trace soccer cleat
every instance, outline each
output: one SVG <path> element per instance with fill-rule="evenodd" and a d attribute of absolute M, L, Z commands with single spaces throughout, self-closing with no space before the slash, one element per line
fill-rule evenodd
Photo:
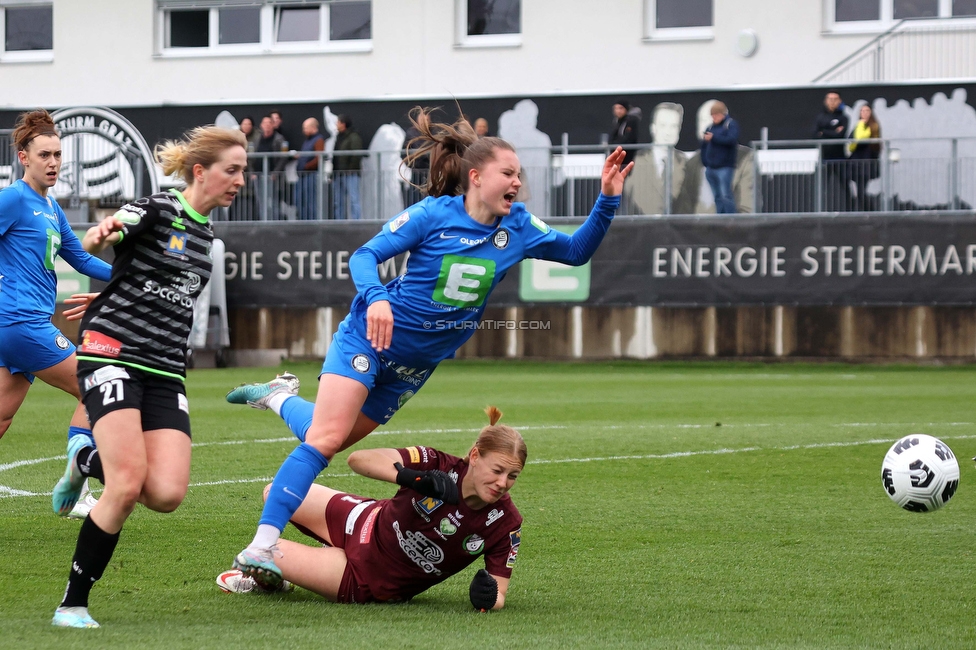
<path fill-rule="evenodd" d="M 278 588 L 273 590 L 266 589 L 260 585 L 251 577 L 243 574 L 241 570 L 237 569 L 232 569 L 223 572 L 217 576 L 216 582 L 220 589 L 226 593 L 248 593 L 255 591 L 266 593 L 271 593 L 276 592 L 283 593 L 292 592 L 293 586 L 288 580 L 283 580 Z"/>
<path fill-rule="evenodd" d="M 247 404 L 262 411 L 268 409 L 268 400 L 274 395 L 284 393 L 291 395 L 297 395 L 300 387 L 300 381 L 298 377 L 286 371 L 268 382 L 262 383 L 243 384 L 230 391 L 226 396 L 227 402 L 234 404 Z"/>
<path fill-rule="evenodd" d="M 52 621 L 52 625 L 58 627 L 83 628 L 99 628 L 100 626 L 89 614 L 86 607 L 59 607 L 56 610 Z"/>
<path fill-rule="evenodd" d="M 91 445 L 90 439 L 83 435 L 76 435 L 69 439 L 67 449 L 67 462 L 64 474 L 55 486 L 52 495 L 52 505 L 54 512 L 60 516 L 66 516 L 71 512 L 80 498 L 85 479 L 77 465 L 76 458 L 80 450 Z"/>
<path fill-rule="evenodd" d="M 83 490 L 84 498 L 79 500 L 71 511 L 67 516 L 68 518 L 82 520 L 86 518 L 92 509 L 97 503 L 96 497 L 89 491 Z"/>
<path fill-rule="evenodd" d="M 234 559 L 233 567 L 240 570 L 245 575 L 253 578 L 258 585 L 268 591 L 278 591 L 283 580 L 281 571 L 274 562 L 273 554 L 277 547 L 269 549 L 260 549 L 249 547 L 241 551 Z"/>

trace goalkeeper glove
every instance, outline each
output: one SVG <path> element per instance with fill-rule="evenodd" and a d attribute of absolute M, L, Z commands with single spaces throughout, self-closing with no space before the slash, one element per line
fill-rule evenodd
<path fill-rule="evenodd" d="M 452 480 L 448 474 L 440 470 L 433 470 L 419 471 L 403 467 L 398 461 L 394 466 L 397 470 L 396 483 L 401 486 L 410 488 L 426 496 L 438 499 L 450 504 L 457 504 L 459 500 L 459 492 L 457 484 Z"/>
<path fill-rule="evenodd" d="M 498 590 L 498 585 L 496 580 L 484 569 L 480 569 L 476 573 L 470 585 L 469 592 L 469 597 L 471 602 L 475 609 L 482 611 L 487 611 L 493 608 L 497 600 Z"/>

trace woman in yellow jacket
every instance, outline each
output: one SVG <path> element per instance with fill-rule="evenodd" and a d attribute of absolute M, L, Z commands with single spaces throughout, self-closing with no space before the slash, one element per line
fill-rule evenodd
<path fill-rule="evenodd" d="M 855 141 L 848 145 L 851 153 L 850 158 L 850 176 L 855 182 L 857 190 L 856 202 L 854 208 L 859 211 L 869 210 L 866 193 L 866 186 L 870 180 L 880 176 L 879 161 L 881 142 L 856 142 L 862 140 L 877 139 L 881 137 L 880 126 L 870 106 L 866 104 L 860 108 L 859 120 L 854 129 L 852 136 Z"/>

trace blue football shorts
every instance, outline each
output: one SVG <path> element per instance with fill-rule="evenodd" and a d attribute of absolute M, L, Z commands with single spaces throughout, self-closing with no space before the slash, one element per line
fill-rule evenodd
<path fill-rule="evenodd" d="M 335 374 L 358 381 L 367 387 L 369 394 L 361 410 L 363 414 L 381 425 L 390 420 L 423 385 L 435 370 L 437 366 L 419 367 L 408 366 L 387 358 L 372 348 L 367 340 L 350 325 L 348 316 L 342 323 L 334 336 L 323 365 L 321 374 Z"/>
<path fill-rule="evenodd" d="M 42 321 L 0 326 L 0 367 L 4 367 L 12 374 L 22 374 L 33 384 L 34 372 L 46 369 L 56 365 L 68 358 L 75 352 L 76 346 L 56 327 L 49 321 Z"/>

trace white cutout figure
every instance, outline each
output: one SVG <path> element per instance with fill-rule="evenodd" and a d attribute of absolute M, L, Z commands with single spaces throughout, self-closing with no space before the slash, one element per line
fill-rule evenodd
<path fill-rule="evenodd" d="M 405 138 L 405 130 L 393 122 L 379 127 L 369 145 L 370 155 L 362 161 L 362 181 L 361 185 L 362 207 L 364 216 L 386 220 L 402 212 L 404 207 L 398 170 L 402 156 L 401 152 Z"/>
<path fill-rule="evenodd" d="M 530 213 L 540 216 L 548 216 L 548 176 L 550 165 L 550 150 L 553 143 L 548 135 L 537 128 L 538 116 L 538 106 L 531 100 L 525 99 L 516 103 L 513 109 L 503 112 L 498 121 L 498 136 L 515 146 L 522 170 L 522 186 L 517 199 L 524 202 Z"/>

